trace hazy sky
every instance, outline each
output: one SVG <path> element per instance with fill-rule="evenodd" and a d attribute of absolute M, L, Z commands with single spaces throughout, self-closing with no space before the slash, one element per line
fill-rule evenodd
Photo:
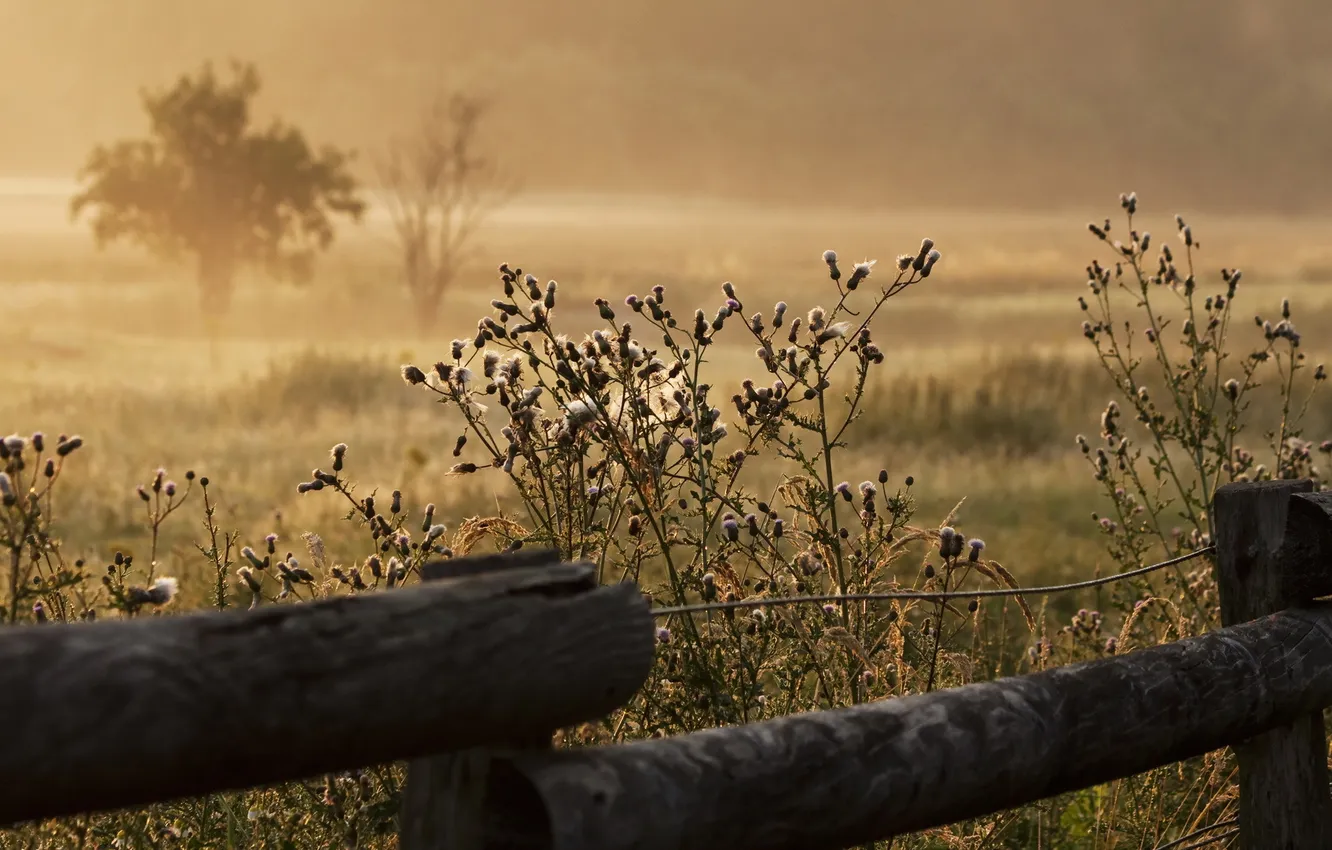
<path fill-rule="evenodd" d="M 1035 207 L 1099 205 L 1130 188 L 1171 204 L 1298 211 L 1332 205 L 1332 3 L 1323 0 L 1132 0 L 1111 4 L 1040 0 L 561 0 L 113 0 L 0 0 L 0 176 L 71 177 L 91 144 L 141 130 L 138 88 L 163 86 L 205 60 L 253 60 L 266 80 L 259 115 L 281 115 L 306 129 L 314 140 L 374 151 L 445 85 L 493 94 L 501 105 L 489 129 L 494 150 L 529 189 L 681 193 L 889 207 L 968 205 Z"/>

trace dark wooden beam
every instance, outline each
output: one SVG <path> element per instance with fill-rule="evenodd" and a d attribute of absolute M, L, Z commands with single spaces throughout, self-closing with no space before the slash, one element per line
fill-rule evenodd
<path fill-rule="evenodd" d="M 1191 758 L 1303 718 L 1332 703 L 1332 608 L 1319 605 L 1124 655 L 961 688 L 623 746 L 514 756 L 511 763 L 550 816 L 550 847 L 647 850 L 716 846 L 736 850 L 832 850 L 987 814 Z"/>
<path fill-rule="evenodd" d="M 651 613 L 636 587 L 597 587 L 592 565 L 548 563 L 352 597 L 239 612 L 193 614 L 90 624 L 20 627 L 0 633 L 0 722 L 7 734 L 0 755 L 0 824 L 121 807 L 295 779 L 433 753 L 490 746 L 602 717 L 626 701 L 649 673 L 654 647 Z"/>

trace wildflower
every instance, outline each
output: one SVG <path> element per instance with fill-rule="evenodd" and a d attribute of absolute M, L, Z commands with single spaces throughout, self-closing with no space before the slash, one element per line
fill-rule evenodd
<path fill-rule="evenodd" d="M 593 400 L 585 398 L 570 401 L 566 406 L 566 420 L 570 426 L 575 427 L 591 422 L 596 418 L 597 408 Z"/>
<path fill-rule="evenodd" d="M 850 329 L 850 324 L 847 322 L 838 322 L 829 326 L 816 335 L 816 342 L 822 343 L 837 339 L 843 338 Z"/>
<path fill-rule="evenodd" d="M 671 633 L 669 629 L 663 626 L 658 628 L 656 631 L 656 638 L 659 643 L 664 644 L 669 644 L 671 639 Z"/>
<path fill-rule="evenodd" d="M 1225 394 L 1231 401 L 1235 401 L 1238 397 L 1240 385 L 1238 381 L 1232 378 L 1226 381 L 1224 385 Z"/>
<path fill-rule="evenodd" d="M 16 503 L 17 499 L 12 480 L 8 472 L 0 471 L 0 498 L 5 506 L 10 506 Z"/>
<path fill-rule="evenodd" d="M 984 541 L 978 538 L 969 541 L 970 554 L 969 555 L 969 561 L 974 563 L 980 560 L 980 554 L 985 547 Z"/>
<path fill-rule="evenodd" d="M 835 492 L 841 495 L 845 501 L 850 502 L 852 498 L 849 482 L 843 481 L 836 485 Z"/>
<path fill-rule="evenodd" d="M 921 277 L 924 278 L 930 276 L 932 269 L 941 257 L 941 253 L 937 250 L 931 250 L 927 253 L 925 262 L 921 270 Z"/>
<path fill-rule="evenodd" d="M 820 306 L 816 306 L 809 311 L 807 319 L 810 332 L 815 333 L 823 329 L 825 322 L 825 310 Z"/>
<path fill-rule="evenodd" d="M 823 259 L 826 264 L 833 267 L 837 262 L 838 258 L 836 251 L 832 250 L 826 250 L 823 254 Z"/>
<path fill-rule="evenodd" d="M 65 457 L 82 446 L 84 441 L 81 436 L 76 435 L 64 440 L 59 440 L 56 451 L 61 458 Z"/>
<path fill-rule="evenodd" d="M 261 580 L 256 576 L 251 568 L 246 565 L 237 570 L 237 574 L 245 583 L 252 593 L 257 594 L 261 591 Z"/>
<path fill-rule="evenodd" d="M 727 540 L 731 542 L 737 542 L 739 535 L 739 525 L 735 518 L 729 516 L 722 522 L 722 527 Z"/>
<path fill-rule="evenodd" d="M 861 281 L 870 276 L 872 268 L 876 264 L 877 260 L 866 260 L 856 264 L 853 268 L 853 273 L 846 283 L 847 289 L 852 291 L 856 289 Z"/>
<path fill-rule="evenodd" d="M 155 606 L 161 606 L 170 602 L 176 595 L 178 588 L 178 580 L 171 577 L 159 577 L 146 591 L 145 601 Z"/>
<path fill-rule="evenodd" d="M 922 239 L 920 250 L 912 263 L 912 267 L 917 271 L 923 270 L 930 253 L 933 249 L 935 244 L 933 240 L 929 238 Z"/>
<path fill-rule="evenodd" d="M 401 368 L 401 376 L 406 383 L 413 386 L 421 384 L 426 381 L 426 377 L 422 370 L 415 366 L 410 364 L 404 364 Z"/>

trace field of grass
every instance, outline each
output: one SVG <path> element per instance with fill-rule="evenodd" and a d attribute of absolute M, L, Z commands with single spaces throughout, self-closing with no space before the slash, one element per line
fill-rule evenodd
<path fill-rule="evenodd" d="M 1093 430 L 1110 392 L 1079 329 L 1086 262 L 1102 249 L 1073 215 L 999 218 L 935 213 L 867 221 L 849 215 L 768 213 L 704 206 L 625 215 L 573 206 L 538 222 L 543 207 L 513 212 L 483 235 L 476 262 L 449 298 L 435 339 L 417 336 L 393 264 L 392 245 L 383 231 L 353 232 L 323 263 L 317 281 L 305 289 L 248 281 L 215 344 L 206 339 L 189 273 L 154 263 L 129 250 L 94 251 L 83 234 L 56 228 L 0 236 L 0 286 L 10 318 L 0 330 L 0 343 L 8 356 L 0 419 L 10 431 L 79 432 L 89 440 L 65 536 L 90 557 L 134 546 L 138 509 L 130 490 L 160 464 L 176 475 L 188 466 L 210 476 L 225 504 L 224 521 L 249 536 L 266 534 L 276 522 L 296 533 L 332 519 L 293 489 L 336 441 L 352 445 L 362 486 L 393 489 L 442 504 L 453 517 L 489 511 L 506 488 L 499 480 L 444 478 L 460 422 L 398 381 L 398 364 L 439 360 L 453 337 L 470 337 L 499 287 L 493 266 L 506 260 L 560 281 L 564 327 L 593 326 L 596 296 L 613 300 L 663 283 L 677 306 L 714 308 L 722 280 L 733 280 L 759 309 L 785 298 L 797 312 L 836 300 L 818 255 L 835 246 L 850 260 L 909 252 L 921 236 L 931 235 L 946 254 L 936 275 L 890 302 L 875 324 L 887 357 L 856 435 L 866 466 L 914 476 L 922 516 L 940 516 L 965 497 L 960 515 L 1027 582 L 1089 574 L 1103 558 L 1091 514 L 1101 497 L 1072 438 Z M 1285 296 L 1296 302 L 1312 358 L 1332 330 L 1332 293 L 1317 271 L 1329 228 L 1318 222 L 1222 221 L 1203 243 L 1210 276 L 1247 258 L 1244 309 L 1274 313 Z M 714 350 L 715 376 L 733 382 L 755 370 L 752 347 Z M 181 522 L 178 553 L 188 562 L 191 527 Z M 1331 410 L 1314 410 L 1314 426 L 1332 426 Z"/>
<path fill-rule="evenodd" d="M 616 305 L 661 283 L 678 316 L 717 310 L 723 281 L 734 281 L 749 314 L 785 299 L 794 316 L 838 300 L 819 255 L 837 248 L 847 269 L 863 256 L 881 260 L 870 283 L 891 275 L 892 258 L 932 236 L 944 255 L 933 275 L 888 301 L 875 321 L 875 340 L 885 356 L 868 385 L 863 414 L 847 432 L 853 450 L 840 472 L 854 483 L 886 469 L 894 481 L 912 476 L 917 525 L 936 529 L 945 519 L 987 542 L 986 552 L 1025 585 L 1080 579 L 1118 570 L 1094 515 L 1110 502 L 1073 438 L 1100 432 L 1100 414 L 1114 392 L 1080 326 L 1088 260 L 1109 253 L 1085 229 L 1086 215 L 994 218 L 936 213 L 870 220 L 824 212 L 767 214 L 708 206 L 657 213 L 647 204 L 634 215 L 614 210 L 552 218 L 514 213 L 485 232 L 475 261 L 447 300 L 440 329 L 428 338 L 417 335 L 393 265 L 392 246 L 381 229 L 352 234 L 323 262 L 315 284 L 300 289 L 247 280 L 217 339 L 206 336 L 189 276 L 122 250 L 95 254 L 83 235 L 53 226 L 0 234 L 0 289 L 9 319 L 0 326 L 6 368 L 0 395 L 0 431 L 81 434 L 87 443 L 71 461 L 55 510 L 66 554 L 104 565 L 116 551 L 146 559 L 153 543 L 135 486 L 148 483 L 159 466 L 178 481 L 190 470 L 209 477 L 219 525 L 252 542 L 272 533 L 295 543 L 306 530 L 320 534 L 333 560 L 358 558 L 357 529 L 342 520 L 347 503 L 296 491 L 339 441 L 348 444 L 348 467 L 361 492 L 400 490 L 407 504 L 435 503 L 444 524 L 518 509 L 511 484 L 498 470 L 451 476 L 462 416 L 401 379 L 399 365 L 447 359 L 452 338 L 470 339 L 500 289 L 494 267 L 503 260 L 560 283 L 560 326 L 571 335 L 596 327 L 598 296 Z M 1246 268 L 1233 332 L 1239 349 L 1263 342 L 1250 317 L 1279 318 L 1283 297 L 1295 303 L 1306 357 L 1318 363 L 1332 334 L 1332 230 L 1324 223 L 1200 219 L 1194 227 L 1204 235 L 1198 278 L 1213 287 L 1223 266 Z M 197 504 L 168 519 L 157 542 L 157 572 L 181 579 L 180 608 L 206 605 L 214 566 L 194 548 L 203 531 Z M 718 406 L 749 376 L 761 377 L 753 345 L 736 342 L 708 350 Z M 1307 439 L 1332 438 L 1332 404 L 1320 397 L 1307 413 Z M 1276 397 L 1259 389 L 1253 415 L 1259 427 L 1276 423 Z M 1091 600 L 1055 600 L 1051 615 L 1062 620 Z M 1174 223 L 1163 215 L 1156 229 L 1171 235 Z"/>

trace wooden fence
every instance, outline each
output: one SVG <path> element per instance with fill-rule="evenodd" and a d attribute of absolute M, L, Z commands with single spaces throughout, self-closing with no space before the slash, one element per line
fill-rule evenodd
<path fill-rule="evenodd" d="M 1332 847 L 1324 708 L 1332 704 L 1332 608 L 1314 600 L 1332 594 L 1332 500 L 1303 481 L 1229 485 L 1218 491 L 1213 520 L 1223 628 L 1212 633 L 1109 658 L 954 689 L 669 738 L 596 748 L 550 749 L 554 730 L 601 717 L 625 703 L 648 676 L 654 650 L 653 614 L 633 586 L 597 586 L 592 568 L 531 555 L 472 558 L 433 564 L 420 588 L 290 606 L 91 624 L 19 627 L 0 634 L 0 719 L 7 733 L 0 755 L 0 823 L 7 824 L 279 782 L 398 760 L 409 760 L 399 833 L 404 850 L 435 848 L 725 848 L 729 850 L 842 848 L 1025 804 L 1232 746 L 1239 766 L 1239 846 L 1246 849 Z"/>

